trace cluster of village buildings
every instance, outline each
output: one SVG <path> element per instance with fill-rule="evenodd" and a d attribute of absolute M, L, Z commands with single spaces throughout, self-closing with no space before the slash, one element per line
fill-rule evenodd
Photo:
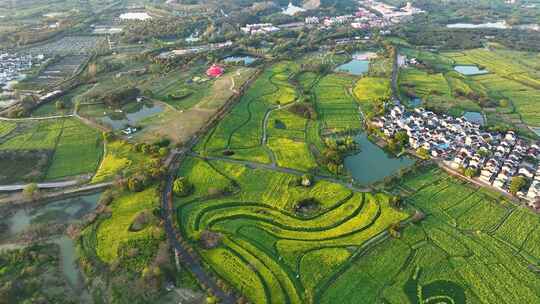
<path fill-rule="evenodd" d="M 423 13 L 423 11 L 412 6 L 409 1 L 404 8 L 398 8 L 379 2 L 367 0 L 365 1 L 360 1 L 360 5 L 357 11 L 354 15 L 346 15 L 320 18 L 318 17 L 309 17 L 305 18 L 305 23 L 313 25 L 316 24 L 326 27 L 330 27 L 338 25 L 350 24 L 351 27 L 357 29 L 383 28 L 394 24 L 399 23 L 416 14 Z"/>
<path fill-rule="evenodd" d="M 418 151 L 421 147 L 433 158 L 441 162 L 447 167 L 458 170 L 472 169 L 476 174 L 475 180 L 509 194 L 509 187 L 513 177 L 522 175 L 528 182 L 528 186 L 517 193 L 518 197 L 527 201 L 532 208 L 540 211 L 540 169 L 539 165 L 540 155 L 540 147 L 538 143 L 532 143 L 520 138 L 512 131 L 504 133 L 489 132 L 482 129 L 479 124 L 469 121 L 463 117 L 456 118 L 446 115 L 439 115 L 421 108 L 417 108 L 412 111 L 406 111 L 404 106 L 397 104 L 384 116 L 373 119 L 372 124 L 377 127 L 388 137 L 392 137 L 398 132 L 407 132 L 410 147 Z"/>
<path fill-rule="evenodd" d="M 312 26 L 316 26 L 322 28 L 330 28 L 336 26 L 349 25 L 355 29 L 385 28 L 393 24 L 399 23 L 416 14 L 425 12 L 414 7 L 408 1 L 407 5 L 401 8 L 394 7 L 377 1 L 366 0 L 358 2 L 360 5 L 354 14 L 346 15 L 321 17 L 313 16 L 305 17 L 303 25 Z M 275 32 L 280 30 L 280 27 L 288 27 L 285 25 L 276 26 L 271 23 L 261 23 L 259 24 L 248 24 L 240 29 L 245 33 L 250 34 L 266 34 Z M 289 3 L 288 7 L 281 12 L 291 16 L 306 11 L 304 9 L 297 7 Z M 298 23 L 301 27 L 302 23 Z M 295 27 L 298 24 L 294 23 Z"/>
<path fill-rule="evenodd" d="M 2 53 L 0 56 L 0 86 L 4 86 L 10 82 L 17 79 L 21 77 L 23 71 L 30 69 L 34 65 L 44 60 L 44 56 L 42 55 L 35 56 L 29 55 L 21 55 L 6 53 Z"/>

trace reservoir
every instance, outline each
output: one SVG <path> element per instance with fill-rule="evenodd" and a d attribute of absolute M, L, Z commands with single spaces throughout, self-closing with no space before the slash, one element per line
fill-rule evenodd
<path fill-rule="evenodd" d="M 403 156 L 398 158 L 391 156 L 382 149 L 370 141 L 368 139 L 366 133 L 361 133 L 355 137 L 355 141 L 360 145 L 360 152 L 356 154 L 346 157 L 344 161 L 344 165 L 356 182 L 359 182 L 364 185 L 368 185 L 382 180 L 386 177 L 397 173 L 400 169 L 408 167 L 414 164 L 415 160 L 407 156 Z"/>

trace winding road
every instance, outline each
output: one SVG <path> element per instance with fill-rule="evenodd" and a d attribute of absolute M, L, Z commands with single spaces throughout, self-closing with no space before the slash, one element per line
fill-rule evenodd
<path fill-rule="evenodd" d="M 185 153 L 185 151 L 175 152 L 175 153 L 170 165 L 164 189 L 162 191 L 162 195 L 161 199 L 162 207 L 161 211 L 166 233 L 169 241 L 175 250 L 177 256 L 185 267 L 195 276 L 198 281 L 204 285 L 206 285 L 213 295 L 220 299 L 220 303 L 228 304 L 232 304 L 236 303 L 236 296 L 227 293 L 219 287 L 216 280 L 206 272 L 199 259 L 184 248 L 180 241 L 180 237 L 177 232 L 174 226 L 173 216 L 174 216 L 172 197 L 172 187 L 176 174 L 178 168 Z"/>
<path fill-rule="evenodd" d="M 275 166 L 274 164 L 267 164 L 249 161 L 233 159 L 225 157 L 213 156 L 205 156 L 203 157 L 198 154 L 193 152 L 189 152 L 188 155 L 194 157 L 206 160 L 215 160 L 227 162 L 237 164 L 244 165 L 251 168 L 264 169 L 282 173 L 290 174 L 294 175 L 301 176 L 308 173 L 307 172 L 289 168 Z M 315 181 L 326 181 L 342 185 L 352 191 L 359 192 L 371 192 L 372 190 L 368 187 L 359 187 L 354 185 L 350 183 L 347 183 L 342 180 L 328 176 L 314 175 L 313 177 Z"/>

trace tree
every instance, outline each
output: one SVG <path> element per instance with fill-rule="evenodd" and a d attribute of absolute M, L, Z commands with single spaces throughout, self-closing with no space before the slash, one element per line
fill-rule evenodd
<path fill-rule="evenodd" d="M 144 188 L 144 182 L 140 179 L 136 177 L 130 177 L 127 184 L 128 189 L 133 192 L 139 192 L 143 190 Z"/>
<path fill-rule="evenodd" d="M 527 181 L 524 176 L 514 176 L 511 181 L 509 188 L 509 192 L 514 195 L 518 192 L 526 185 Z"/>
<path fill-rule="evenodd" d="M 102 133 L 103 138 L 105 141 L 106 142 L 110 142 L 114 140 L 114 133 L 110 131 L 106 131 Z"/>
<path fill-rule="evenodd" d="M 159 148 L 158 153 L 161 157 L 164 157 L 168 155 L 169 151 L 169 149 L 165 147 L 161 147 L 163 148 Z"/>
<path fill-rule="evenodd" d="M 35 183 L 30 183 L 25 186 L 23 190 L 23 195 L 28 199 L 34 200 L 35 199 L 39 196 L 39 188 L 37 184 Z"/>
<path fill-rule="evenodd" d="M 301 178 L 301 185 L 305 187 L 310 187 L 312 184 L 312 179 L 310 175 L 304 174 Z"/>
<path fill-rule="evenodd" d="M 181 197 L 189 195 L 193 187 L 185 177 L 178 177 L 173 183 L 173 190 L 176 195 Z"/>
<path fill-rule="evenodd" d="M 429 153 L 427 149 L 422 147 L 421 147 L 417 149 L 416 152 L 422 159 L 429 159 Z"/>
<path fill-rule="evenodd" d="M 402 131 L 400 131 L 395 134 L 394 138 L 400 145 L 404 146 L 408 143 L 409 139 L 409 137 L 406 132 Z"/>
<path fill-rule="evenodd" d="M 61 110 L 66 108 L 64 107 L 66 107 L 64 102 L 60 100 L 56 101 L 55 105 L 56 109 Z"/>
<path fill-rule="evenodd" d="M 465 176 L 470 178 L 474 177 L 478 174 L 478 170 L 474 168 L 469 167 L 464 170 L 464 174 Z"/>

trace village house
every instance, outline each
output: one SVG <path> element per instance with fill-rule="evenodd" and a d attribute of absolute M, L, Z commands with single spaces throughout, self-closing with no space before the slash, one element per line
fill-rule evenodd
<path fill-rule="evenodd" d="M 425 148 L 431 157 L 440 159 L 451 168 L 455 170 L 461 170 L 469 168 L 479 172 L 478 180 L 502 191 L 507 192 L 511 180 L 516 176 L 521 176 L 532 182 L 531 187 L 519 192 L 518 196 L 531 202 L 537 202 L 537 197 L 540 197 L 540 168 L 537 163 L 540 158 L 540 146 L 536 143 L 530 144 L 517 136 L 512 130 L 505 133 L 490 132 L 483 130 L 481 126 L 462 117 L 455 118 L 445 115 L 438 115 L 422 108 L 416 108 L 410 113 L 398 102 L 390 108 L 386 115 L 373 119 L 373 126 L 379 128 L 386 137 L 393 137 L 397 132 L 405 131 L 409 137 L 407 142 L 411 148 L 416 150 L 420 148 Z"/>

